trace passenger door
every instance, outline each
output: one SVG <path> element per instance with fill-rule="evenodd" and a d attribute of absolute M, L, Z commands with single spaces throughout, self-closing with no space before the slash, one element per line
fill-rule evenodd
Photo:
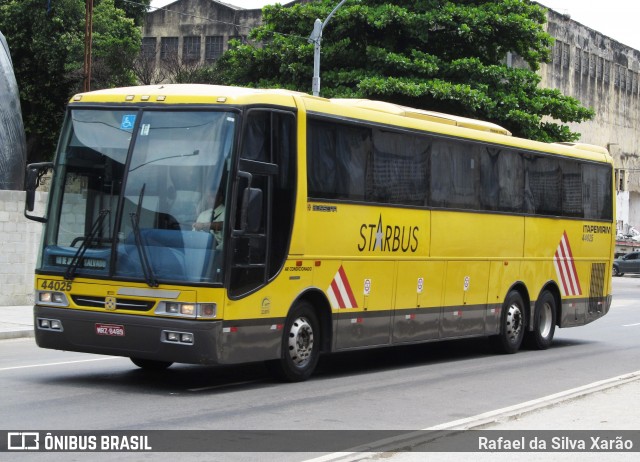
<path fill-rule="evenodd" d="M 247 112 L 243 129 L 241 150 L 233 191 L 230 246 L 231 258 L 229 293 L 231 297 L 239 297 L 264 285 L 278 272 L 284 261 L 288 250 L 293 214 L 295 179 L 294 156 L 295 142 L 295 115 L 284 111 L 255 109 Z"/>

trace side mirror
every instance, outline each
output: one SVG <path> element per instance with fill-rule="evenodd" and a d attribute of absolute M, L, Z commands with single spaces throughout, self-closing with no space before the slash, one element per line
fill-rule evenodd
<path fill-rule="evenodd" d="M 246 186 L 242 192 L 242 200 L 239 219 L 240 218 L 239 229 L 233 229 L 233 235 L 240 236 L 246 233 L 255 233 L 259 231 L 262 224 L 263 204 L 263 191 L 258 188 L 251 188 L 253 177 L 250 173 L 243 171 L 238 171 L 238 177 L 246 181 Z"/>
<path fill-rule="evenodd" d="M 40 222 L 46 222 L 46 218 L 29 215 L 26 213 L 34 210 L 35 202 L 35 193 L 41 182 L 41 180 L 47 171 L 53 168 L 53 163 L 49 162 L 44 162 L 42 163 L 35 163 L 27 165 L 25 182 L 26 186 L 25 211 L 24 214 L 26 218 Z"/>
<path fill-rule="evenodd" d="M 263 193 L 261 189 L 248 187 L 244 190 L 243 197 L 243 203 L 241 217 L 241 227 L 245 232 L 254 233 L 258 232 L 260 230 L 262 222 L 262 213 Z"/>

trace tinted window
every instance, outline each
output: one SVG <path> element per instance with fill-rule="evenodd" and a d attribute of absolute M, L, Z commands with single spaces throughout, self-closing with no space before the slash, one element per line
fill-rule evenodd
<path fill-rule="evenodd" d="M 368 199 L 375 202 L 412 205 L 426 205 L 428 186 L 428 170 L 429 154 L 431 146 L 429 138 L 408 134 L 374 129 L 373 134 L 373 159 L 370 178 L 367 184 L 370 193 Z"/>

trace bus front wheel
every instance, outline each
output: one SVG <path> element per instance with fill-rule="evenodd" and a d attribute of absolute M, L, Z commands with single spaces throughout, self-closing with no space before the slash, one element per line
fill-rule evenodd
<path fill-rule="evenodd" d="M 291 311 L 285 324 L 281 350 L 281 355 L 279 359 L 267 362 L 268 369 L 280 380 L 291 382 L 298 382 L 306 380 L 313 372 L 318 362 L 321 344 L 319 322 L 312 306 L 309 302 L 301 301 Z"/>
<path fill-rule="evenodd" d="M 494 348 L 501 353 L 512 354 L 518 351 L 522 343 L 525 331 L 525 305 L 522 297 L 518 291 L 513 290 L 509 292 L 502 307 L 500 321 L 500 334 L 490 337 L 491 342 Z"/>

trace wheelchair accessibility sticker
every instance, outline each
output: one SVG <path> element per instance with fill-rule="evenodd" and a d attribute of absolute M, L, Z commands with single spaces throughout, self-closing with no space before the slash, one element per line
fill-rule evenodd
<path fill-rule="evenodd" d="M 136 114 L 133 114 L 129 115 L 124 115 L 122 116 L 121 127 L 119 127 L 123 130 L 132 131 L 134 127 L 136 118 Z"/>

